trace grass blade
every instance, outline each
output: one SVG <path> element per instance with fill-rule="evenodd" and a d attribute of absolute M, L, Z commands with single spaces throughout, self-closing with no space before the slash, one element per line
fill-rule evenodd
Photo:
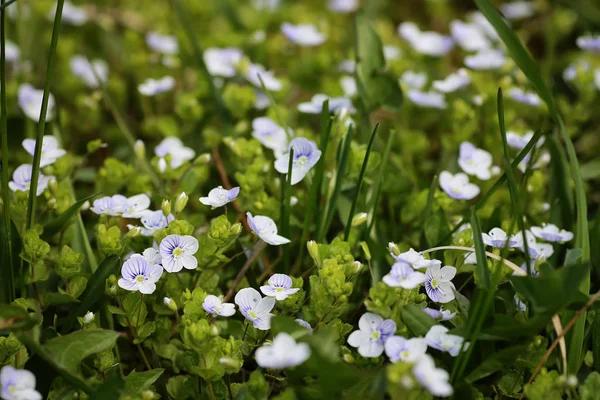
<path fill-rule="evenodd" d="M 17 1 L 18 0 L 9 0 L 5 2 L 3 0 L 2 3 L 0 6 L 0 10 L 4 11 L 5 8 L 13 3 Z"/>
<path fill-rule="evenodd" d="M 344 240 L 347 241 L 349 237 L 352 225 L 352 220 L 360 194 L 360 192 L 365 172 L 367 168 L 370 155 L 372 147 L 374 140 L 379 128 L 379 122 L 375 127 L 370 138 L 357 183 L 356 194 L 353 201 L 350 211 L 344 234 Z"/>
<path fill-rule="evenodd" d="M 282 188 L 281 205 L 281 217 L 282 235 L 287 238 L 289 238 L 290 232 L 290 205 L 292 170 L 294 157 L 294 148 L 290 146 L 289 154 L 288 173 L 284 175 L 281 184 Z M 283 246 L 282 250 L 284 261 L 284 266 L 286 273 L 289 273 L 289 259 L 290 257 L 289 246 Z"/>
<path fill-rule="evenodd" d="M 471 213 L 471 224 L 473 232 L 473 239 L 477 262 L 475 273 L 478 279 L 478 285 L 486 289 L 490 289 L 490 278 L 485 251 L 485 247 L 482 238 L 482 233 L 479 219 L 475 210 L 473 209 Z"/>
<path fill-rule="evenodd" d="M 396 132 L 395 130 L 391 130 L 384 152 L 381 165 L 381 169 L 376 182 L 374 191 L 374 195 L 370 198 L 369 204 L 367 208 L 369 211 L 368 227 L 366 231 L 366 238 L 370 237 L 370 234 L 374 225 L 375 217 L 375 209 L 378 204 L 378 202 L 383 185 L 383 183 L 385 176 L 385 170 L 388 163 Z"/>

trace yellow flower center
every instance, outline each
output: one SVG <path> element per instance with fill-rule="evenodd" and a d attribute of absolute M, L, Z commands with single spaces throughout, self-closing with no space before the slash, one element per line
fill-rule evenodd
<path fill-rule="evenodd" d="M 300 165 L 302 165 L 306 164 L 307 160 L 308 160 L 306 156 L 302 156 L 297 159 L 297 163 Z"/>
<path fill-rule="evenodd" d="M 136 277 L 136 281 L 142 283 L 140 282 L 144 282 L 145 278 L 143 275 L 139 275 Z"/>
<path fill-rule="evenodd" d="M 182 249 L 178 247 L 176 247 L 173 251 L 173 255 L 176 257 L 180 257 L 183 253 Z"/>
<path fill-rule="evenodd" d="M 371 337 L 375 340 L 379 340 L 381 336 L 381 334 L 379 330 L 372 332 Z"/>
<path fill-rule="evenodd" d="M 252 319 L 256 319 L 258 316 L 258 314 L 254 311 L 249 311 L 249 313 L 248 313 Z"/>
<path fill-rule="evenodd" d="M 439 286 L 439 281 L 438 283 L 437 279 L 432 279 L 430 283 L 431 287 L 435 289 L 436 288 Z"/>
<path fill-rule="evenodd" d="M 284 290 L 284 288 L 278 287 L 276 289 L 275 287 L 275 291 L 279 293 L 283 292 Z"/>

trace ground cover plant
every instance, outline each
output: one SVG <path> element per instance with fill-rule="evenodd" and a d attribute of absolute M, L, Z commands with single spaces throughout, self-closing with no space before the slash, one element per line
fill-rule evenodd
<path fill-rule="evenodd" d="M 307 0 L 131 1 L 0 0 L 0 134 L 1 138 L 0 307 L 0 398 L 8 400 L 61 399 L 481 399 L 524 398 L 539 400 L 600 398 L 600 211 L 600 135 L 596 110 L 600 94 L 600 9 L 593 1 L 463 1 Z"/>

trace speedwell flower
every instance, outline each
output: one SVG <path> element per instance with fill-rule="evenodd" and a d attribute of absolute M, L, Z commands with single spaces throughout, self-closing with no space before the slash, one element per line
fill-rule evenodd
<path fill-rule="evenodd" d="M 444 94 L 436 92 L 431 91 L 427 92 L 423 92 L 418 90 L 413 89 L 408 91 L 407 95 L 411 102 L 417 105 L 425 108 L 446 109 L 447 105 Z"/>
<path fill-rule="evenodd" d="M 482 232 L 482 239 L 485 244 L 492 247 L 499 248 L 509 247 L 510 248 L 515 247 L 519 244 L 519 239 L 513 235 L 509 237 L 501 228 L 496 227 L 490 230 L 488 234 Z"/>
<path fill-rule="evenodd" d="M 293 367 L 301 364 L 309 358 L 311 353 L 310 347 L 305 343 L 297 343 L 295 339 L 287 333 L 282 332 L 276 335 L 271 344 L 265 344 L 256 350 L 255 358 L 258 365 L 263 368 L 278 369 Z"/>
<path fill-rule="evenodd" d="M 198 261 L 193 255 L 198 251 L 199 245 L 198 240 L 192 236 L 188 235 L 183 236 L 172 234 L 165 237 L 160 244 L 159 249 L 162 259 L 162 265 L 167 272 L 179 272 L 182 268 L 191 269 L 197 268 Z"/>
<path fill-rule="evenodd" d="M 291 184 L 294 185 L 302 180 L 314 165 L 316 165 L 322 154 L 314 142 L 305 138 L 295 138 L 291 140 L 288 149 L 288 153 L 283 155 L 276 160 L 274 165 L 276 170 L 281 173 L 286 174 L 291 171 L 288 171 L 290 154 L 289 153 L 292 148 L 294 149 L 291 174 Z"/>
<path fill-rule="evenodd" d="M 246 78 L 250 83 L 259 88 L 262 88 L 261 80 L 265 87 L 269 91 L 278 91 L 282 89 L 282 84 L 274 75 L 273 71 L 267 71 L 263 65 L 257 64 L 249 64 L 246 73 Z"/>
<path fill-rule="evenodd" d="M 322 94 L 315 94 L 309 102 L 305 102 L 298 104 L 297 109 L 301 112 L 311 114 L 318 114 L 322 112 L 322 108 L 324 100 L 329 100 L 329 105 L 328 107 L 330 112 L 338 112 L 343 109 L 354 110 L 351 100 L 345 97 L 330 97 L 326 95 Z"/>
<path fill-rule="evenodd" d="M 449 381 L 449 373 L 443 369 L 436 367 L 433 358 L 425 353 L 415 364 L 412 369 L 413 374 L 419 383 L 434 396 L 447 397 L 453 395 L 453 389 Z"/>
<path fill-rule="evenodd" d="M 87 11 L 83 8 L 75 5 L 69 1 L 65 1 L 63 5 L 62 16 L 62 21 L 75 26 L 80 26 L 86 23 L 88 19 Z M 55 15 L 56 11 L 56 6 L 49 12 L 48 17 L 50 20 L 54 20 Z"/>
<path fill-rule="evenodd" d="M 33 121 L 38 122 L 41 114 L 43 94 L 43 90 L 38 90 L 29 84 L 20 84 L 18 92 L 18 103 L 25 115 Z M 55 101 L 54 96 L 50 93 L 49 95 L 46 116 L 46 121 L 49 121 L 53 119 L 55 112 Z"/>
<path fill-rule="evenodd" d="M 151 247 L 144 250 L 142 254 L 134 254 L 129 258 L 134 257 L 141 257 L 145 259 L 149 264 L 153 266 L 156 265 L 160 265 L 162 264 L 162 260 L 161 256 L 159 252 L 156 248 Z"/>
<path fill-rule="evenodd" d="M 229 190 L 225 189 L 221 186 L 212 189 L 209 193 L 207 197 L 202 197 L 199 199 L 202 204 L 216 208 L 221 207 L 236 199 L 239 193 L 240 189 L 239 187 L 235 187 Z"/>
<path fill-rule="evenodd" d="M 449 329 L 441 325 L 435 325 L 430 328 L 425 337 L 428 346 L 440 350 L 444 352 L 448 352 L 451 356 L 456 357 L 459 353 L 463 344 L 464 338 L 460 336 L 447 333 Z M 467 342 L 464 347 L 464 350 L 468 349 L 469 343 Z"/>
<path fill-rule="evenodd" d="M 437 80 L 432 83 L 433 88 L 441 92 L 446 93 L 451 93 L 456 91 L 468 85 L 472 81 L 468 73 L 465 69 L 461 68 L 455 73 L 449 75 L 443 80 Z"/>
<path fill-rule="evenodd" d="M 292 288 L 293 282 L 291 278 L 287 275 L 283 274 L 275 274 L 270 277 L 268 281 L 268 285 L 264 285 L 260 287 L 261 292 L 265 295 L 271 297 L 275 297 L 277 301 L 284 300 L 289 296 L 294 294 L 300 290 L 299 288 Z"/>
<path fill-rule="evenodd" d="M 146 215 L 152 211 L 147 210 L 150 205 L 150 198 L 145 194 L 140 194 L 127 198 L 122 211 L 122 216 L 125 218 L 140 218 Z"/>
<path fill-rule="evenodd" d="M 164 55 L 176 55 L 179 51 L 177 37 L 168 35 L 163 35 L 153 32 L 149 32 L 146 36 L 146 43 L 150 49 Z"/>
<path fill-rule="evenodd" d="M 57 140 L 54 136 L 50 135 L 44 135 L 42 141 L 40 167 L 44 167 L 53 164 L 59 158 L 65 155 L 66 151 L 60 148 Z M 29 154 L 33 156 L 35 151 L 36 139 L 24 139 L 22 143 L 23 147 Z"/>
<path fill-rule="evenodd" d="M 455 286 L 451 281 L 456 274 L 456 268 L 451 266 L 445 266 L 441 268 L 439 264 L 429 267 L 426 273 L 425 289 L 427 294 L 432 301 L 440 303 L 447 303 L 455 299 L 454 290 L 455 292 Z"/>
<path fill-rule="evenodd" d="M 380 316 L 373 313 L 367 312 L 361 316 L 358 323 L 359 329 L 351 333 L 347 340 L 350 345 L 357 348 L 360 355 L 364 357 L 378 357 L 384 352 L 384 342 L 396 332 L 396 323 L 391 319 L 384 320 Z"/>
<path fill-rule="evenodd" d="M 162 210 L 155 211 L 147 212 L 141 219 L 143 226 L 141 233 L 144 236 L 152 236 L 155 232 L 159 230 L 167 227 L 169 223 L 173 221 L 174 219 L 173 215 L 169 214 L 166 218 Z"/>
<path fill-rule="evenodd" d="M 312 327 L 311 326 L 307 321 L 300 319 L 295 319 L 295 322 L 299 325 L 307 329 L 310 335 L 312 335 L 313 331 Z"/>
<path fill-rule="evenodd" d="M 392 363 L 396 363 L 400 361 L 412 363 L 416 361 L 426 353 L 427 348 L 427 344 L 423 338 L 417 338 L 407 339 L 400 336 L 392 336 L 386 340 L 384 346 L 386 354 Z"/>
<path fill-rule="evenodd" d="M 490 48 L 492 45 L 485 33 L 479 26 L 473 23 L 466 23 L 459 20 L 455 20 L 450 23 L 450 29 L 452 37 L 462 49 L 469 52 L 482 50 Z"/>
<path fill-rule="evenodd" d="M 22 369 L 16 369 L 10 365 L 5 365 L 0 371 L 0 398 L 7 400 L 42 400 L 42 396 L 39 392 L 35 390 L 36 382 L 36 377 L 32 372 Z"/>
<path fill-rule="evenodd" d="M 421 89 L 427 83 L 428 75 L 424 72 L 416 72 L 411 70 L 407 70 L 401 75 L 400 80 L 401 83 L 412 89 Z"/>
<path fill-rule="evenodd" d="M 447 171 L 442 171 L 439 177 L 439 183 L 444 192 L 454 199 L 463 200 L 468 200 L 472 199 L 478 195 L 480 191 L 479 187 L 475 184 L 469 183 L 469 179 L 467 175 L 463 173 L 458 173 L 454 175 Z"/>
<path fill-rule="evenodd" d="M 471 142 L 466 141 L 461 143 L 459 153 L 458 164 L 463 171 L 469 175 L 473 175 L 482 180 L 487 180 L 491 178 L 492 174 L 491 170 L 492 166 L 492 155 L 488 152 L 482 149 L 476 148 Z"/>
<path fill-rule="evenodd" d="M 101 84 L 107 83 L 109 70 L 106 61 L 97 59 L 90 61 L 86 56 L 76 55 L 71 58 L 69 65 L 72 73 L 83 81 L 86 86 L 93 89 L 98 88 Z"/>
<path fill-rule="evenodd" d="M 582 36 L 577 38 L 576 43 L 578 47 L 589 52 L 600 53 L 600 35 L 590 36 L 592 35 Z"/>
<path fill-rule="evenodd" d="M 235 304 L 237 304 L 241 312 L 248 321 L 252 322 L 254 327 L 260 330 L 266 330 L 270 329 L 271 323 L 271 318 L 275 315 L 271 313 L 271 311 L 275 305 L 276 299 L 272 297 L 267 297 L 263 298 L 258 291 L 252 288 L 243 288 L 235 295 Z"/>
<path fill-rule="evenodd" d="M 118 281 L 118 285 L 122 288 L 129 291 L 138 291 L 144 294 L 152 294 L 156 289 L 156 284 L 163 272 L 163 268 L 159 265 L 156 264 L 152 265 L 142 256 L 136 256 L 128 259 L 123 265 L 121 271 L 122 277 Z"/>
<path fill-rule="evenodd" d="M 543 224 L 541 228 L 537 226 L 531 227 L 531 231 L 535 237 L 551 242 L 555 242 L 562 243 L 572 240 L 574 236 L 572 232 L 567 231 L 563 229 L 559 229 L 556 225 L 552 224 Z"/>
<path fill-rule="evenodd" d="M 290 242 L 290 240 L 284 237 L 277 234 L 277 227 L 274 221 L 270 218 L 266 216 L 259 216 L 261 215 L 254 216 L 249 212 L 247 212 L 247 216 L 248 224 L 253 232 L 261 239 L 265 242 L 272 245 L 279 245 L 286 244 Z"/>
<path fill-rule="evenodd" d="M 328 7 L 331 11 L 341 13 L 349 13 L 355 11 L 359 6 L 359 0 L 328 0 Z"/>
<path fill-rule="evenodd" d="M 398 26 L 398 32 L 411 46 L 416 51 L 422 54 L 436 57 L 443 56 L 451 50 L 454 44 L 452 38 L 433 31 L 425 32 L 420 31 L 417 25 L 411 22 L 404 22 Z"/>
<path fill-rule="evenodd" d="M 409 264 L 401 261 L 400 261 L 393 264 L 390 272 L 386 275 L 382 279 L 385 284 L 391 287 L 400 287 L 404 289 L 413 289 L 425 282 L 426 278 L 425 274 L 414 270 Z"/>
<path fill-rule="evenodd" d="M 535 10 L 533 2 L 525 1 L 521 0 L 517 0 L 500 5 L 500 10 L 505 17 L 510 20 L 515 20 L 527 18 L 531 17 L 535 14 Z"/>
<path fill-rule="evenodd" d="M 533 106 L 538 107 L 542 104 L 542 100 L 536 93 L 532 92 L 527 92 L 519 88 L 514 88 L 509 91 L 509 96 L 514 100 L 521 103 Z"/>
<path fill-rule="evenodd" d="M 403 262 L 409 264 L 412 268 L 417 269 L 427 268 L 431 266 L 436 264 L 440 264 L 439 260 L 432 259 L 432 260 L 427 259 L 420 253 L 411 248 L 411 249 L 405 252 L 401 253 L 397 255 L 393 252 L 392 242 L 387 246 L 390 250 L 390 255 L 397 261 Z"/>
<path fill-rule="evenodd" d="M 13 192 L 20 191 L 29 191 L 32 179 L 33 169 L 31 164 L 23 164 L 17 167 L 13 173 L 13 180 L 9 182 L 9 187 Z M 46 176 L 39 172 L 38 179 L 38 184 L 36 194 L 38 196 L 42 194 L 46 189 L 50 181 L 55 179 L 53 176 Z"/>
<path fill-rule="evenodd" d="M 485 49 L 478 51 L 475 55 L 466 56 L 464 59 L 464 65 L 473 70 L 493 70 L 502 68 L 506 62 L 506 58 L 504 54 L 501 50 L 489 49 Z"/>
<path fill-rule="evenodd" d="M 104 215 L 117 216 L 123 213 L 127 205 L 127 197 L 120 195 L 115 195 L 111 196 L 106 196 L 102 198 L 94 200 L 93 205 L 90 209 L 93 212 L 100 215 Z"/>
<path fill-rule="evenodd" d="M 318 31 L 314 25 L 310 24 L 302 24 L 294 25 L 286 22 L 281 25 L 281 30 L 288 40 L 300 46 L 305 46 L 310 47 L 320 45 L 326 41 L 326 36 Z"/>
<path fill-rule="evenodd" d="M 202 306 L 204 310 L 208 313 L 215 315 L 227 317 L 231 316 L 235 314 L 235 305 L 232 303 L 223 303 L 221 299 L 214 295 L 207 295 L 204 300 Z"/>
<path fill-rule="evenodd" d="M 160 144 L 155 147 L 155 155 L 163 159 L 168 155 L 170 155 L 170 164 L 171 168 L 175 169 L 194 158 L 196 154 L 194 150 L 183 145 L 182 141 L 176 137 L 169 137 L 162 140 Z"/>
<path fill-rule="evenodd" d="M 427 307 L 422 309 L 423 313 L 424 312 L 436 320 L 447 321 L 452 319 L 456 316 L 457 312 L 452 313 L 450 310 L 445 310 L 441 309 L 439 310 Z"/>
<path fill-rule="evenodd" d="M 521 135 L 513 131 L 507 131 L 506 135 L 507 137 L 507 142 L 510 147 L 520 150 L 524 149 L 528 143 L 534 136 L 534 131 L 529 131 Z M 541 147 L 545 141 L 544 135 L 542 136 L 535 145 L 535 147 Z"/>
<path fill-rule="evenodd" d="M 204 51 L 203 55 L 204 61 L 208 70 L 212 76 L 229 77 L 234 77 L 236 74 L 236 68 L 242 59 L 243 55 L 242 51 L 236 48 L 209 48 Z"/>
<path fill-rule="evenodd" d="M 167 92 L 173 89 L 175 85 L 175 79 L 171 76 L 166 76 L 159 79 L 154 79 L 150 78 L 146 80 L 138 86 L 138 90 L 142 95 L 147 96 L 154 96 L 162 93 Z"/>
<path fill-rule="evenodd" d="M 288 139 L 286 131 L 274 121 L 267 117 L 258 117 L 253 120 L 252 125 L 253 131 L 251 135 L 266 147 L 274 151 L 277 156 L 281 154 L 288 148 Z"/>

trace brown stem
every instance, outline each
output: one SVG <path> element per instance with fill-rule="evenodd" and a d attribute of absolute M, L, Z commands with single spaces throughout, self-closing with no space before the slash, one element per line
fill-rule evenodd
<path fill-rule="evenodd" d="M 260 252 L 265 246 L 265 242 L 259 239 L 255 247 L 253 252 L 242 268 L 239 272 L 234 281 L 231 287 L 224 298 L 223 302 L 228 301 L 233 295 L 237 287 L 240 283 L 249 269 L 256 260 Z"/>

